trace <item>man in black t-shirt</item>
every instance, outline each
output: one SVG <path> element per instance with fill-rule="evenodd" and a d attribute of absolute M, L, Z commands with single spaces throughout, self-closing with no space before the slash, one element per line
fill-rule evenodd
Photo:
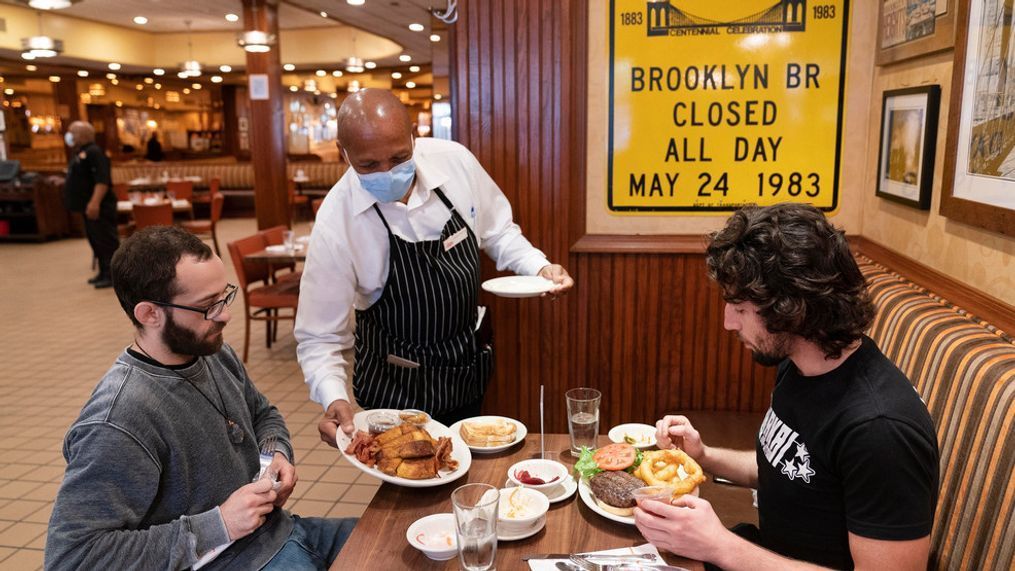
<path fill-rule="evenodd" d="M 87 282 L 98 288 L 107 288 L 112 286 L 109 272 L 111 259 L 119 245 L 116 221 L 116 198 L 111 189 L 110 161 L 101 148 L 95 144 L 95 131 L 91 124 L 81 121 L 74 121 L 65 135 L 65 142 L 73 149 L 68 166 L 64 192 L 66 206 L 70 211 L 83 213 L 85 233 L 99 266 L 99 273 Z"/>
<path fill-rule="evenodd" d="M 635 510 L 638 528 L 653 545 L 727 569 L 867 568 L 926 569 L 939 483 L 936 432 L 927 408 L 903 373 L 863 333 L 875 315 L 864 279 L 851 254 L 843 232 L 833 227 L 819 210 L 805 205 L 783 204 L 762 208 L 746 208 L 733 215 L 724 228 L 713 235 L 707 251 L 708 275 L 720 285 L 726 302 L 724 328 L 735 331 L 759 364 L 779 367 L 770 407 L 759 430 L 754 451 L 734 451 L 707 446 L 685 416 L 668 416 L 656 423 L 659 448 L 680 447 L 712 474 L 758 489 L 759 528 L 740 525 L 732 531 L 724 528 L 707 501 L 691 496 L 680 497 L 672 506 L 650 501 Z"/>

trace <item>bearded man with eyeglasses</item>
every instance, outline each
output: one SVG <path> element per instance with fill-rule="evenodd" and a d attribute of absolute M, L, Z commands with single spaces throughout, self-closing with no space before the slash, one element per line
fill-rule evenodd
<path fill-rule="evenodd" d="M 67 468 L 50 521 L 45 557 L 46 569 L 103 569 L 128 567 L 170 569 L 324 569 L 332 562 L 354 526 L 356 519 L 301 518 L 282 510 L 297 481 L 290 436 L 281 413 L 255 387 L 233 349 L 223 342 L 223 329 L 230 320 L 229 306 L 236 297 L 237 286 L 227 283 L 225 265 L 201 240 L 176 227 L 153 227 L 138 232 L 124 242 L 111 261 L 112 280 L 119 302 L 136 328 L 134 338 L 100 382 L 66 436 L 64 446 Z"/>

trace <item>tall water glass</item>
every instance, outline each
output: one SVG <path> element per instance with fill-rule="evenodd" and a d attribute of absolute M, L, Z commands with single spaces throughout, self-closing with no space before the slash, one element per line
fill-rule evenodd
<path fill-rule="evenodd" d="M 453 505 L 461 567 L 468 571 L 486 571 L 494 569 L 497 545 L 497 527 L 499 496 L 499 489 L 487 484 L 474 483 L 462 486 L 453 491 L 451 497 Z"/>
<path fill-rule="evenodd" d="M 571 455 L 578 458 L 581 446 L 596 447 L 599 424 L 599 409 L 601 398 L 601 392 L 591 388 L 575 388 L 566 392 L 568 419 L 568 426 L 571 439 Z"/>
<path fill-rule="evenodd" d="M 290 253 L 294 252 L 295 248 L 295 235 L 294 231 L 290 230 L 284 230 L 283 233 L 283 243 L 286 251 Z"/>

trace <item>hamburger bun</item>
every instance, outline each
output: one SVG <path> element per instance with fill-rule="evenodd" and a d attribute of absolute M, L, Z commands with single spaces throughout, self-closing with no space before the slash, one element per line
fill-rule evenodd
<path fill-rule="evenodd" d="M 468 446 L 482 447 L 490 447 L 513 443 L 517 432 L 517 427 L 515 423 L 502 419 L 490 419 L 487 420 L 464 421 L 460 428 L 460 434 Z"/>
<path fill-rule="evenodd" d="M 602 509 L 608 512 L 619 516 L 626 517 L 633 516 L 633 512 L 634 508 L 623 508 L 612 506 L 604 502 L 597 497 L 595 499 L 598 506 Z"/>

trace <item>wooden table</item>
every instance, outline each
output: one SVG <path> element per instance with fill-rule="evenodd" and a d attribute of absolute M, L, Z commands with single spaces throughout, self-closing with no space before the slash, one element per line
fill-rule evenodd
<path fill-rule="evenodd" d="M 458 557 L 445 562 L 432 561 L 408 543 L 405 536 L 406 530 L 413 521 L 428 514 L 453 512 L 450 497 L 454 489 L 467 483 L 486 483 L 499 487 L 504 485 L 509 467 L 516 462 L 539 455 L 539 435 L 529 433 L 525 442 L 501 453 L 489 455 L 475 454 L 468 474 L 448 484 L 431 488 L 410 488 L 383 483 L 337 558 L 331 567 L 332 571 L 352 569 L 460 569 Z M 496 568 L 500 571 L 529 569 L 529 565 L 521 560 L 522 555 L 582 551 L 592 551 L 639 545 L 647 543 L 635 527 L 609 520 L 590 510 L 575 493 L 571 498 L 551 505 L 545 528 L 532 537 L 518 541 L 498 542 Z M 574 461 L 569 452 L 569 437 L 565 434 L 546 435 L 547 456 L 573 467 Z M 703 564 L 666 553 L 666 562 L 695 571 L 703 570 Z M 600 436 L 601 445 L 609 442 L 605 436 Z"/>
<path fill-rule="evenodd" d="M 296 249 L 292 252 L 277 252 L 265 250 L 261 250 L 244 256 L 244 261 L 251 262 L 258 262 L 272 264 L 287 264 L 306 261 L 307 247 L 304 243 L 301 247 Z"/>

